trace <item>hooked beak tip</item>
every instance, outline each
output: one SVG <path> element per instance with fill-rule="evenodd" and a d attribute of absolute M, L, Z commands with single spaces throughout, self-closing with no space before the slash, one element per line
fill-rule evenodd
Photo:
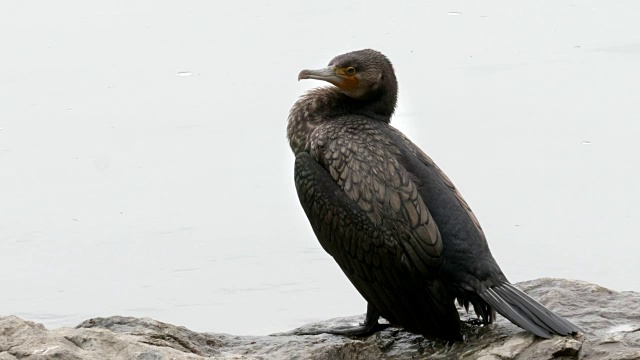
<path fill-rule="evenodd" d="M 299 73 L 298 77 L 298 81 L 299 81 L 303 79 L 308 79 L 309 71 L 310 70 L 303 70 Z"/>

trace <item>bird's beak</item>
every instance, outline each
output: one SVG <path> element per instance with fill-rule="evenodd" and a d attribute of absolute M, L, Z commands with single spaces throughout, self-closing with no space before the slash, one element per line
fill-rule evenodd
<path fill-rule="evenodd" d="M 339 83 L 342 81 L 341 77 L 336 74 L 335 70 L 331 67 L 321 69 L 317 70 L 302 70 L 298 76 L 298 80 L 307 79 L 312 79 L 323 80 L 335 84 Z"/>

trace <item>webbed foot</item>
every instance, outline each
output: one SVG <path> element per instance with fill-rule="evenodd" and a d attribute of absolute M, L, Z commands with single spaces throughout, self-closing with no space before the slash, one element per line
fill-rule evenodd
<path fill-rule="evenodd" d="M 329 334 L 351 336 L 358 337 L 362 337 L 371 335 L 377 332 L 385 329 L 391 326 L 391 324 L 381 324 L 376 321 L 374 324 L 367 324 L 363 323 L 358 326 L 344 326 L 327 329 L 310 330 L 308 331 L 301 330 L 294 333 L 297 335 L 312 335 Z"/>
<path fill-rule="evenodd" d="M 391 326 L 391 324 L 380 324 L 378 321 L 380 315 L 376 309 L 372 305 L 368 304 L 366 318 L 365 316 L 365 321 L 357 326 L 342 326 L 328 329 L 308 330 L 299 330 L 294 332 L 295 335 L 312 335 L 329 334 L 351 336 L 359 337 L 368 336 L 385 329 Z"/>
<path fill-rule="evenodd" d="M 465 321 L 468 325 L 476 326 L 480 326 L 484 324 L 483 320 L 479 318 L 470 318 Z"/>

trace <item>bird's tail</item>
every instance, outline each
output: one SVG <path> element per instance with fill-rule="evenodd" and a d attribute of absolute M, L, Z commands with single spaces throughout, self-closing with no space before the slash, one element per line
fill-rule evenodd
<path fill-rule="evenodd" d="M 509 283 L 504 283 L 484 290 L 477 294 L 495 310 L 516 325 L 537 335 L 544 338 L 549 338 L 555 334 L 565 336 L 581 331 L 578 327 L 565 319 L 555 314 L 520 290 Z"/>

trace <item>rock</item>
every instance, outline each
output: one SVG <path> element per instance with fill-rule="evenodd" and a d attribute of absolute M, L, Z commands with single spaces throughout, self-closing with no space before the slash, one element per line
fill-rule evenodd
<path fill-rule="evenodd" d="M 542 339 L 520 329 L 500 317 L 496 323 L 488 326 L 463 325 L 464 342 L 450 344 L 440 341 L 431 341 L 396 328 L 390 328 L 366 338 L 358 339 L 332 335 L 296 336 L 295 331 L 352 324 L 361 321 L 363 316 L 334 319 L 310 325 L 285 333 L 268 336 L 236 336 L 225 334 L 197 333 L 184 328 L 145 318 L 120 317 L 96 318 L 84 321 L 75 328 L 48 330 L 43 326 L 14 316 L 0 317 L 0 360 L 31 359 L 114 359 L 160 360 L 183 359 L 296 359 L 307 360 L 342 359 L 346 360 L 387 359 L 468 359 L 491 360 L 520 359 L 640 359 L 640 294 L 632 292 L 615 292 L 587 282 L 554 279 L 542 279 L 517 284 L 520 288 L 552 309 L 580 326 L 585 332 L 572 337 L 555 337 L 551 339 Z M 463 319 L 473 318 L 474 314 L 462 314 Z"/>

